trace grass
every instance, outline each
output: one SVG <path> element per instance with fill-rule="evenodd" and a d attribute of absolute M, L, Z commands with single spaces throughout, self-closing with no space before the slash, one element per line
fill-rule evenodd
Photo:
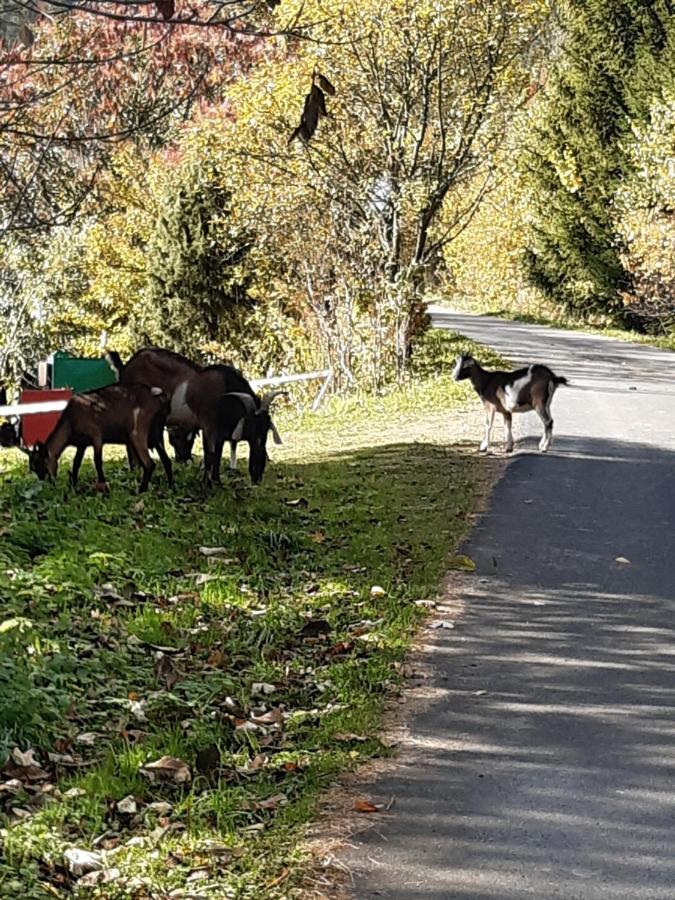
<path fill-rule="evenodd" d="M 401 660 L 424 610 L 415 602 L 434 597 L 446 557 L 464 533 L 480 492 L 481 459 L 461 440 L 462 412 L 470 393 L 448 377 L 452 356 L 473 347 L 458 336 L 431 334 L 415 363 L 416 379 L 403 389 L 330 403 L 316 415 L 288 413 L 278 419 L 288 444 L 275 454 L 262 487 L 252 488 L 243 474 L 230 476 L 223 491 L 205 492 L 196 467 L 179 469 L 175 491 L 169 492 L 158 472 L 144 498 L 134 495 L 136 480 L 120 459 L 106 463 L 112 490 L 106 497 L 90 491 L 91 463 L 84 463 L 80 494 L 68 489 L 64 463 L 54 485 L 35 482 L 19 454 L 4 453 L 0 469 L 0 897 L 29 900 L 79 895 L 78 877 L 66 866 L 64 853 L 75 848 L 103 853 L 104 872 L 85 877 L 99 882 L 93 896 L 109 898 L 190 897 L 267 898 L 299 896 L 303 867 L 302 835 L 320 792 L 341 772 L 386 751 L 376 736 L 384 696 L 398 682 Z M 167 755 L 176 761 L 151 780 L 140 768 Z"/>

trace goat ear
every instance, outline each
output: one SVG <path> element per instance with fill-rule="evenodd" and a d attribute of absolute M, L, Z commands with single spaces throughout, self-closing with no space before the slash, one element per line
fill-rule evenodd
<path fill-rule="evenodd" d="M 270 428 L 272 432 L 274 443 L 282 446 L 283 442 L 280 435 L 273 422 L 270 421 Z"/>
<path fill-rule="evenodd" d="M 242 440 L 244 432 L 245 420 L 243 417 L 238 422 L 230 438 L 231 441 L 237 442 Z"/>

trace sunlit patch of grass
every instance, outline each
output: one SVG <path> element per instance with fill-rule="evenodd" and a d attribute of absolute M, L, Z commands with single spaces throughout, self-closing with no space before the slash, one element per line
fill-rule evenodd
<path fill-rule="evenodd" d="M 464 532 L 477 495 L 475 478 L 482 461 L 455 438 L 451 422 L 471 394 L 449 377 L 453 357 L 474 347 L 455 335 L 432 335 L 414 360 L 414 379 L 404 388 L 329 402 L 317 415 L 282 413 L 277 417 L 288 444 L 275 454 L 262 487 L 252 488 L 243 474 L 227 476 L 223 490 L 205 491 L 196 465 L 179 469 L 174 493 L 157 477 L 141 499 L 121 454 L 106 453 L 111 493 L 104 497 L 90 491 L 91 462 L 82 467 L 82 490 L 75 495 L 67 484 L 64 464 L 54 485 L 34 482 L 20 456 L 5 453 L 0 464 L 0 621 L 16 623 L 0 631 L 0 765 L 14 746 L 35 748 L 53 786 L 48 792 L 1 796 L 0 897 L 68 897 L 73 887 L 62 866 L 65 847 L 91 847 L 98 837 L 120 879 L 97 889 L 100 897 L 117 898 L 132 890 L 160 895 L 182 886 L 195 870 L 204 870 L 200 887 L 219 897 L 280 897 L 292 894 L 301 870 L 300 839 L 318 793 L 341 771 L 385 750 L 376 736 L 384 696 L 398 681 L 401 660 L 423 612 L 415 602 L 434 597 L 446 557 Z M 164 755 L 185 760 L 193 776 L 188 783 L 151 782 L 138 768 Z M 277 714 L 282 725 L 241 728 L 265 713 Z M 204 849 L 206 839 L 237 852 L 226 861 Z M 137 814 L 121 814 L 116 804 L 131 795 Z M 73 765 L 49 760 L 53 752 L 73 755 Z M 169 803 L 160 814 L 148 804 Z M 208 558 L 199 548 L 220 548 Z"/>

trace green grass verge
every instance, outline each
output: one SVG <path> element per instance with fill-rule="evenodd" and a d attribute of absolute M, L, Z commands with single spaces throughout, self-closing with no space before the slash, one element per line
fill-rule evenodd
<path fill-rule="evenodd" d="M 316 415 L 278 417 L 288 443 L 269 466 L 263 486 L 252 489 L 243 473 L 229 477 L 223 491 L 205 492 L 196 467 L 178 470 L 176 490 L 169 492 L 159 472 L 142 500 L 134 494 L 136 480 L 119 457 L 107 463 L 112 492 L 101 497 L 87 487 L 93 474 L 90 461 L 83 466 L 81 494 L 67 487 L 65 459 L 55 485 L 37 483 L 18 454 L 4 453 L 0 461 L 0 897 L 28 899 L 79 895 L 77 879 L 63 862 L 69 847 L 103 852 L 105 873 L 90 895 L 107 898 L 184 896 L 266 898 L 293 896 L 303 872 L 302 835 L 320 791 L 340 772 L 386 750 L 376 737 L 384 696 L 398 682 L 400 663 L 423 612 L 415 602 L 434 597 L 446 557 L 464 533 L 479 492 L 476 477 L 482 465 L 472 446 L 457 442 L 451 419 L 471 395 L 448 376 L 453 355 L 472 346 L 458 336 L 431 334 L 415 360 L 415 382 L 381 396 L 334 401 Z M 192 778 L 181 783 L 168 769 L 151 781 L 139 768 L 166 755 L 186 763 Z M 199 548 L 220 548 L 209 557 Z M 35 750 L 32 760 L 16 753 Z"/>

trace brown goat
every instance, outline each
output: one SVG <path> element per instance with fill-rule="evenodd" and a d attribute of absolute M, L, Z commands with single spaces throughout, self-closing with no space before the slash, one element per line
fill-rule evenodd
<path fill-rule="evenodd" d="M 496 412 L 500 412 L 504 420 L 506 439 L 505 452 L 513 451 L 512 414 L 534 410 L 544 424 L 544 434 L 539 444 L 540 452 L 547 452 L 551 445 L 553 425 L 550 406 L 557 387 L 568 383 L 566 377 L 556 376 L 548 366 L 536 364 L 514 371 L 486 371 L 471 355 L 460 355 L 457 360 L 453 375 L 455 381 L 469 379 L 484 405 L 486 414 L 485 435 L 480 447 L 480 451 L 488 451 L 491 430 Z"/>
<path fill-rule="evenodd" d="M 179 429 L 186 435 L 202 429 L 204 444 L 205 478 L 217 484 L 220 480 L 220 465 L 224 441 L 230 441 L 232 449 L 231 462 L 236 459 L 236 443 L 244 439 L 249 445 L 249 474 L 254 484 L 262 480 L 267 460 L 266 442 L 269 431 L 278 444 L 281 440 L 269 414 L 269 406 L 274 397 L 282 391 L 276 391 L 262 397 L 257 396 L 246 379 L 236 368 L 226 365 L 197 366 L 185 357 L 171 351 L 158 348 L 147 348 L 136 353 L 126 365 L 120 365 L 119 357 L 108 356 L 119 371 L 121 383 L 134 382 L 157 385 L 172 399 L 167 424 L 170 429 Z"/>
<path fill-rule="evenodd" d="M 169 408 L 169 399 L 160 389 L 138 384 L 114 385 L 79 394 L 71 398 L 46 442 L 37 442 L 29 453 L 29 467 L 42 480 L 55 477 L 59 458 L 67 446 L 74 446 L 76 450 L 71 476 L 71 485 L 76 486 L 80 466 L 87 447 L 92 445 L 98 481 L 97 489 L 108 490 L 103 470 L 102 447 L 109 443 L 126 445 L 129 453 L 138 459 L 143 470 L 139 493 L 147 489 L 155 464 L 150 457 L 149 448 L 156 449 L 164 467 L 170 485 L 172 485 L 172 467 L 163 445 L 163 431 Z"/>

